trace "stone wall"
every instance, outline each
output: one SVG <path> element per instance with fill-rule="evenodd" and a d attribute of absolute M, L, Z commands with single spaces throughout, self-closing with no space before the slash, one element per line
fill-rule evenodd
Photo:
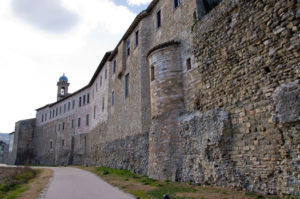
<path fill-rule="evenodd" d="M 16 121 L 15 129 L 13 145 L 12 150 L 10 153 L 11 158 L 9 158 L 9 164 L 32 164 L 33 162 L 33 144 L 32 146 L 33 140 L 33 136 L 35 129 L 35 124 L 36 120 L 34 119 L 28 119 L 30 120 L 25 120 L 17 122 Z"/>
<path fill-rule="evenodd" d="M 187 71 L 184 75 L 185 106 L 186 110 L 194 113 L 187 114 L 185 120 L 179 122 L 184 145 L 183 180 L 190 180 L 194 182 L 241 187 L 247 190 L 273 194 L 277 193 L 300 194 L 299 185 L 299 130 L 300 126 L 299 97 L 299 48 L 300 44 L 299 33 L 299 2 L 281 0 L 257 1 L 234 0 L 236 1 L 224 1 L 198 22 L 193 31 L 193 45 L 190 50 L 194 55 L 195 59 L 192 69 Z M 224 121 L 213 123 L 212 118 L 219 118 L 222 111 L 228 115 Z M 204 135 L 200 139 L 197 135 Z"/>

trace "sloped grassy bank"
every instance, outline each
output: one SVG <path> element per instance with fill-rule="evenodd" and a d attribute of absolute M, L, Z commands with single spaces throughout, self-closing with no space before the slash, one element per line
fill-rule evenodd
<path fill-rule="evenodd" d="M 168 194 L 171 199 L 213 199 L 217 198 L 222 199 L 258 199 L 262 198 L 267 199 L 280 199 L 276 196 L 266 196 L 258 194 L 240 191 L 236 191 L 229 188 L 196 185 L 191 183 L 182 183 L 166 181 L 160 181 L 149 178 L 148 177 L 132 173 L 129 170 L 113 169 L 105 167 L 79 167 L 82 169 L 87 170 L 96 174 L 109 183 L 114 186 L 118 187 L 128 193 L 130 193 L 140 199 L 163 199 L 164 194 Z M 298 199 L 298 197 L 285 196 L 280 198 L 289 199 Z"/>
<path fill-rule="evenodd" d="M 3 199 L 13 199 L 17 197 L 23 193 L 25 191 L 29 189 L 27 185 L 31 180 L 35 178 L 40 171 L 38 170 L 32 169 L 28 167 L 15 167 L 11 168 L 5 167 L 0 167 L 0 198 Z"/>

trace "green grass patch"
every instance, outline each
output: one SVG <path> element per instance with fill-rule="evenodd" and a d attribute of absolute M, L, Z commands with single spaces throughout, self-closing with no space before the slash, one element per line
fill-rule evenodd
<path fill-rule="evenodd" d="M 157 189 L 150 191 L 147 192 L 147 194 L 154 197 L 155 198 L 162 198 L 164 194 L 167 194 L 171 197 L 169 198 L 174 198 L 176 193 L 191 192 L 195 192 L 196 190 L 196 189 L 189 187 L 178 186 L 170 184 L 166 184 L 161 187 Z"/>
<path fill-rule="evenodd" d="M 0 168 L 1 179 L 0 180 L 0 198 L 3 199 L 13 199 L 17 197 L 29 188 L 29 187 L 25 185 L 30 182 L 30 180 L 36 177 L 39 171 L 29 168 L 24 167 L 26 168 Z"/>

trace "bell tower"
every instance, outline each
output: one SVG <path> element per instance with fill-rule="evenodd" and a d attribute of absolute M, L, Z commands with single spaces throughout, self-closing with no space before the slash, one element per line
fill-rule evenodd
<path fill-rule="evenodd" d="M 57 101 L 58 101 L 66 97 L 67 95 L 68 97 L 68 88 L 70 84 L 68 83 L 68 79 L 65 75 L 64 73 L 59 79 L 59 81 L 57 83 L 58 88 L 57 93 Z"/>

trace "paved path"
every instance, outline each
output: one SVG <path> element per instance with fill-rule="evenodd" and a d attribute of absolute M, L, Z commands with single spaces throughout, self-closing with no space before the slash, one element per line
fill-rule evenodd
<path fill-rule="evenodd" d="M 43 199 L 133 199 L 134 197 L 110 185 L 97 176 L 89 172 L 80 169 L 68 167 L 53 167 L 49 169 L 54 170 L 54 174 L 48 186 L 44 191 L 41 197 Z"/>

